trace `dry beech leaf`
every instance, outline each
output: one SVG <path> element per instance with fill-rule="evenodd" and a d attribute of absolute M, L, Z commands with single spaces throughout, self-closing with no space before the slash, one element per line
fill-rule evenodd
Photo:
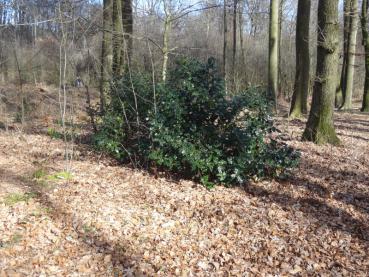
<path fill-rule="evenodd" d="M 285 180 L 267 180 L 249 184 L 244 188 L 231 188 L 217 187 L 210 191 L 188 180 L 175 182 L 162 177 L 156 178 L 142 171 L 117 165 L 106 157 L 100 157 L 84 146 L 75 146 L 78 154 L 72 164 L 73 180 L 60 180 L 49 187 L 36 185 L 30 176 L 42 165 L 52 172 L 61 172 L 66 164 L 63 159 L 64 147 L 62 141 L 52 140 L 43 135 L 27 134 L 24 140 L 11 133 L 0 132 L 0 276 L 122 276 L 305 276 L 309 275 L 332 276 L 367 276 L 369 269 L 369 178 L 369 146 L 366 138 L 369 133 L 369 120 L 366 115 L 340 113 L 336 115 L 336 126 L 343 143 L 343 147 L 317 146 L 300 140 L 305 122 L 277 119 L 278 127 L 290 138 L 285 142 L 303 152 L 300 168 Z M 6 205 L 1 201 L 8 195 L 20 195 L 38 189 L 38 195 L 33 196 L 31 201 Z"/>

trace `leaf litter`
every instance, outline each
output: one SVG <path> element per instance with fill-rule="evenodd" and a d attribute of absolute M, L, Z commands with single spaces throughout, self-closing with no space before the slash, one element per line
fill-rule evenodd
<path fill-rule="evenodd" d="M 342 147 L 319 146 L 299 140 L 305 121 L 279 119 L 278 123 L 284 134 L 282 139 L 302 152 L 301 166 L 288 179 L 254 182 L 242 188 L 216 187 L 210 191 L 195 183 L 185 180 L 175 181 L 152 176 L 143 171 L 120 166 L 108 158 L 98 156 L 85 147 L 78 145 L 71 174 L 66 178 L 44 178 L 49 186 L 40 186 L 34 174 L 41 176 L 40 164 L 45 172 L 42 176 L 59 176 L 64 170 L 63 143 L 43 135 L 21 134 L 14 132 L 0 132 L 0 276 L 286 276 L 369 276 L 369 121 L 367 115 L 353 114 L 336 114 L 337 131 L 342 141 Z M 32 197 L 21 197 L 11 205 L 5 201 L 10 195 L 32 195 Z"/>

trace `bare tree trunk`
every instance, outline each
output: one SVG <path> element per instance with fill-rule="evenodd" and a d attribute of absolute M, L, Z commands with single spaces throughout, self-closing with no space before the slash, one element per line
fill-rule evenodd
<path fill-rule="evenodd" d="M 237 0 L 233 0 L 233 40 L 232 59 L 232 77 L 233 89 L 237 88 L 236 87 L 236 73 L 237 75 L 236 64 L 237 46 Z"/>
<path fill-rule="evenodd" d="M 3 12 L 5 8 L 5 3 L 1 2 L 0 3 L 0 24 L 2 24 L 3 20 Z"/>
<path fill-rule="evenodd" d="M 356 48 L 357 34 L 359 17 L 358 16 L 358 0 L 351 0 L 350 17 L 350 27 L 348 37 L 347 61 L 347 68 L 345 78 L 345 89 L 343 95 L 343 104 L 341 109 L 346 110 L 352 109 L 352 97 L 354 85 L 354 70 L 355 64 Z"/>
<path fill-rule="evenodd" d="M 95 120 L 95 111 L 92 107 L 91 100 L 91 98 L 88 85 L 85 84 L 86 98 L 86 102 L 87 106 L 86 111 L 90 118 L 90 120 L 91 126 L 92 126 L 95 133 L 97 132 L 97 128 Z"/>
<path fill-rule="evenodd" d="M 168 0 L 164 0 L 163 2 L 164 6 L 164 11 L 165 15 L 164 22 L 163 43 L 162 54 L 163 52 L 163 62 L 161 75 L 164 83 L 167 79 L 168 64 L 170 48 L 169 49 L 169 44 L 170 34 L 172 30 L 172 12 L 169 5 Z"/>
<path fill-rule="evenodd" d="M 21 116 L 20 120 L 22 125 L 22 129 L 24 127 L 25 119 L 25 100 L 23 88 L 23 80 L 21 74 L 21 70 L 19 62 L 18 57 L 16 50 L 16 48 L 13 49 L 17 68 L 18 78 L 20 91 L 21 105 Z"/>
<path fill-rule="evenodd" d="M 296 70 L 294 90 L 291 106 L 290 113 L 290 118 L 298 118 L 307 113 L 307 100 L 310 87 L 310 55 L 309 46 L 310 20 L 311 0 L 299 0 L 298 5 L 296 28 Z"/>
<path fill-rule="evenodd" d="M 103 30 L 102 47 L 101 60 L 100 93 L 100 111 L 103 115 L 106 105 L 106 96 L 109 91 L 109 78 L 111 70 L 111 63 L 112 47 L 111 43 L 112 37 L 111 38 L 112 16 L 112 0 L 104 0 L 103 13 Z"/>
<path fill-rule="evenodd" d="M 209 44 L 210 46 L 209 42 L 210 26 L 211 21 L 211 17 L 207 12 L 206 15 L 206 48 L 207 52 L 206 57 L 207 61 L 209 58 L 209 50 L 210 52 Z M 207 6 L 208 5 L 210 4 L 206 2 Z"/>
<path fill-rule="evenodd" d="M 278 55 L 279 49 L 278 51 L 279 39 L 279 0 L 271 0 L 270 5 L 270 11 L 269 34 L 269 67 L 268 71 L 269 79 L 268 83 L 269 85 L 269 95 L 275 104 L 275 108 L 277 107 L 278 85 L 278 68 L 279 60 Z"/>
<path fill-rule="evenodd" d="M 343 99 L 346 88 L 345 78 L 347 70 L 347 63 L 348 43 L 349 39 L 350 21 L 350 16 L 351 0 L 344 0 L 344 20 L 343 35 L 344 33 L 343 42 L 342 64 L 342 65 L 340 82 L 336 91 L 335 100 L 335 107 L 337 108 L 341 107 L 343 103 Z"/>
<path fill-rule="evenodd" d="M 368 9 L 369 5 L 368 0 L 362 0 L 362 12 L 361 16 L 362 36 L 363 39 L 362 44 L 364 45 L 365 53 L 365 78 L 364 91 L 362 104 L 361 111 L 364 112 L 369 112 L 369 40 L 368 19 Z"/>
<path fill-rule="evenodd" d="M 164 83 L 167 79 L 168 64 L 169 56 L 169 37 L 172 26 L 172 23 L 169 16 L 164 20 L 164 24 L 163 43 L 163 50 L 162 48 L 163 54 L 163 58 L 162 75 L 162 79 Z"/>
<path fill-rule="evenodd" d="M 123 42 L 123 32 L 122 21 L 121 10 L 122 12 L 121 5 L 121 0 L 113 0 L 113 10 L 112 14 L 113 20 L 113 58 L 112 67 L 113 73 L 116 77 L 117 76 L 121 75 L 122 71 L 121 70 L 121 57 Z"/>
<path fill-rule="evenodd" d="M 303 139 L 320 144 L 326 143 L 337 144 L 340 142 L 336 134 L 333 122 L 333 114 L 334 100 L 337 80 L 338 58 L 338 36 L 339 27 L 338 16 L 338 4 L 339 0 L 319 0 L 318 13 L 318 29 L 317 62 L 315 82 L 314 86 L 312 106 L 306 128 L 303 134 Z"/>
<path fill-rule="evenodd" d="M 228 80 L 227 73 L 227 39 L 228 35 L 227 13 L 227 0 L 224 0 L 223 7 L 223 30 L 223 70 L 224 70 L 223 74 L 225 85 L 226 93 L 227 91 L 227 78 Z"/>
<path fill-rule="evenodd" d="M 239 18 L 239 31 L 240 41 L 241 57 L 242 61 L 241 63 L 243 67 L 245 64 L 245 57 L 244 42 L 244 38 L 243 23 L 244 25 L 243 16 L 244 7 L 241 1 L 240 5 Z"/>
<path fill-rule="evenodd" d="M 278 28 L 278 93 L 277 98 L 281 97 L 282 89 L 282 78 L 281 74 L 282 72 L 282 68 L 281 61 L 282 61 L 281 57 L 281 53 L 282 37 L 281 38 L 282 31 L 283 9 L 285 0 L 278 0 L 280 1 L 279 5 L 279 9 Z"/>
<path fill-rule="evenodd" d="M 125 62 L 126 63 L 130 64 L 131 60 L 132 51 L 133 45 L 133 41 L 132 37 L 133 33 L 133 23 L 132 4 L 132 0 L 122 0 L 122 18 L 124 37 L 123 36 L 124 41 L 124 45 L 122 49 L 123 51 L 121 59 L 121 67 L 124 67 Z"/>

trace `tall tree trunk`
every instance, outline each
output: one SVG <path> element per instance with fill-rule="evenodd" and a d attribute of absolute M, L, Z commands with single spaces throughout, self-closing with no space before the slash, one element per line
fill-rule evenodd
<path fill-rule="evenodd" d="M 113 0 L 113 10 L 112 14 L 113 20 L 113 61 L 112 65 L 113 73 L 116 77 L 117 76 L 121 75 L 122 71 L 121 70 L 121 57 L 123 42 L 123 34 L 122 21 L 121 10 L 122 12 L 121 5 L 121 0 Z"/>
<path fill-rule="evenodd" d="M 298 5 L 297 17 L 296 26 L 296 71 L 294 89 L 291 106 L 290 113 L 290 117 L 294 118 L 298 118 L 307 113 L 307 100 L 310 87 L 310 62 L 309 39 L 311 4 L 311 0 L 299 0 Z"/>
<path fill-rule="evenodd" d="M 132 4 L 132 0 L 122 0 L 122 20 L 124 36 L 123 38 L 124 40 L 124 44 L 122 49 L 121 66 L 122 67 L 124 67 L 125 62 L 126 63 L 130 64 L 131 60 L 132 51 L 133 45 L 133 21 Z"/>
<path fill-rule="evenodd" d="M 223 7 L 223 29 L 224 27 L 223 34 L 223 70 L 224 70 L 223 74 L 225 85 L 226 93 L 227 91 L 227 83 L 228 79 L 227 74 L 227 39 L 228 35 L 227 13 L 227 0 L 224 0 Z"/>
<path fill-rule="evenodd" d="M 102 45 L 101 60 L 100 93 L 100 113 L 104 113 L 106 105 L 106 96 L 109 91 L 109 79 L 111 71 L 111 67 L 112 45 L 111 46 L 112 38 L 111 34 L 112 20 L 112 0 L 104 0 L 103 7 L 103 32 Z"/>
<path fill-rule="evenodd" d="M 278 40 L 278 92 L 277 99 L 283 95 L 281 95 L 282 91 L 282 74 L 281 76 L 282 70 L 282 66 L 281 61 L 282 63 L 281 54 L 282 36 L 283 16 L 283 9 L 285 0 L 278 0 L 280 1 L 279 6 L 279 10 L 278 29 L 278 35 L 279 33 Z"/>
<path fill-rule="evenodd" d="M 163 42 L 163 46 L 162 50 L 163 54 L 162 75 L 162 79 L 164 83 L 165 82 L 167 78 L 167 71 L 169 56 L 169 38 L 171 30 L 172 21 L 171 20 L 171 16 L 169 15 L 167 15 L 164 21 L 164 25 Z"/>
<path fill-rule="evenodd" d="M 172 14 L 168 3 L 167 0 L 163 0 L 165 17 L 164 22 L 163 43 L 162 54 L 163 52 L 162 76 L 163 83 L 164 82 L 165 82 L 167 78 L 167 71 L 169 56 L 170 49 L 169 48 L 169 42 L 172 25 Z"/>
<path fill-rule="evenodd" d="M 3 12 L 5 8 L 5 3 L 1 2 L 0 3 L 0 24 L 4 24 L 2 23 L 3 21 Z"/>
<path fill-rule="evenodd" d="M 208 13 L 210 12 L 206 12 L 205 16 L 206 18 L 206 51 L 206 60 L 208 60 L 210 51 L 209 45 L 210 47 L 209 39 L 210 31 L 210 27 L 212 16 Z M 209 1 L 205 1 L 206 7 L 210 7 L 208 6 L 211 5 Z"/>
<path fill-rule="evenodd" d="M 3 19 L 2 23 L 3 25 L 7 24 L 8 17 L 8 13 L 7 9 L 4 9 L 3 15 Z M 5 7 L 6 1 L 5 0 L 3 1 Z"/>
<path fill-rule="evenodd" d="M 367 0 L 362 0 L 362 12 L 361 16 L 362 36 L 363 40 L 362 41 L 365 51 L 365 80 L 364 89 L 363 100 L 361 110 L 363 112 L 369 112 L 369 40 L 368 19 L 368 13 L 369 1 Z"/>
<path fill-rule="evenodd" d="M 338 6 L 339 0 L 319 0 L 318 11 L 318 30 L 317 61 L 316 74 L 313 92 L 313 97 L 312 106 L 306 128 L 303 134 L 303 139 L 314 142 L 318 144 L 328 143 L 335 144 L 339 144 L 339 140 L 336 134 L 333 121 L 334 100 L 337 80 L 338 58 L 339 32 L 338 11 Z"/>
<path fill-rule="evenodd" d="M 350 19 L 350 26 L 348 38 L 347 61 L 347 68 L 345 78 L 345 89 L 343 95 L 343 104 L 341 109 L 347 110 L 352 109 L 352 97 L 354 85 L 354 73 L 356 50 L 357 33 L 358 27 L 358 19 L 359 21 L 358 12 L 358 0 L 351 0 Z"/>
<path fill-rule="evenodd" d="M 244 40 L 244 33 L 243 26 L 244 22 L 243 19 L 243 15 L 244 7 L 242 1 L 239 6 L 240 7 L 239 16 L 239 36 L 240 44 L 241 56 L 242 61 L 241 63 L 243 67 L 245 64 L 245 57 Z M 246 81 L 246 78 L 245 79 Z"/>
<path fill-rule="evenodd" d="M 279 60 L 278 56 L 279 50 L 278 51 L 279 41 L 279 0 L 270 0 L 270 11 L 269 34 L 269 56 L 268 79 L 269 79 L 268 84 L 269 85 L 268 92 L 270 97 L 274 102 L 277 108 L 278 84 L 278 70 Z"/>
<path fill-rule="evenodd" d="M 233 89 L 236 90 L 236 73 L 237 75 L 236 64 L 237 46 L 237 0 L 233 0 L 233 40 L 232 59 L 232 77 Z"/>
<path fill-rule="evenodd" d="M 350 18 L 351 0 L 344 0 L 344 18 L 343 35 L 344 33 L 343 40 L 343 45 L 342 62 L 341 77 L 339 81 L 338 87 L 336 91 L 335 100 L 335 106 L 336 108 L 340 108 L 343 104 L 344 94 L 346 90 L 346 78 L 345 78 L 347 70 L 347 58 L 348 48 L 349 38 L 350 22 Z"/>

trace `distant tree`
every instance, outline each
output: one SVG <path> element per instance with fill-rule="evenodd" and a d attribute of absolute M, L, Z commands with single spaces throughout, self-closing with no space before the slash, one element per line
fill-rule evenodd
<path fill-rule="evenodd" d="M 301 117 L 302 115 L 307 113 L 307 100 L 310 87 L 310 57 L 309 44 L 310 18 L 311 0 L 298 0 L 298 6 L 296 28 L 296 70 L 294 90 L 291 106 L 290 113 L 290 117 L 295 118 Z"/>
<path fill-rule="evenodd" d="M 347 62 L 347 68 L 345 72 L 344 81 L 345 85 L 343 89 L 343 105 L 339 108 L 347 110 L 352 108 L 352 97 L 354 84 L 354 72 L 356 51 L 356 47 L 358 24 L 359 19 L 358 14 L 358 0 L 350 0 L 350 4 L 349 23 L 348 39 L 347 52 L 345 53 Z"/>
<path fill-rule="evenodd" d="M 339 144 L 339 140 L 336 134 L 333 122 L 333 113 L 335 92 L 336 88 L 338 63 L 339 38 L 338 33 L 339 29 L 338 12 L 338 4 L 339 0 L 319 0 L 318 11 L 317 63 L 315 80 L 313 94 L 312 106 L 307 124 L 303 136 L 304 140 L 312 141 L 318 144 L 326 143 Z"/>
<path fill-rule="evenodd" d="M 278 58 L 279 52 L 278 48 L 279 44 L 279 0 L 271 0 L 270 2 L 269 37 L 269 60 L 268 77 L 269 81 L 268 82 L 269 86 L 268 91 L 269 95 L 273 100 L 273 101 L 277 102 L 278 90 L 278 63 L 279 65 Z"/>
<path fill-rule="evenodd" d="M 155 43 L 156 46 L 158 46 L 162 54 L 162 62 L 161 71 L 162 81 L 166 81 L 167 77 L 169 58 L 171 53 L 178 48 L 177 46 L 171 47 L 171 40 L 173 28 L 178 28 L 179 22 L 189 15 L 193 12 L 203 10 L 199 6 L 201 2 L 196 2 L 195 4 L 183 5 L 182 1 L 170 0 L 159 0 L 162 5 L 164 15 L 163 18 L 159 17 L 162 24 L 162 46 L 159 46 L 160 43 Z M 206 36 L 204 36 L 204 37 L 206 41 Z"/>
<path fill-rule="evenodd" d="M 361 18 L 362 36 L 363 40 L 362 41 L 365 51 L 365 80 L 364 89 L 363 100 L 362 104 L 361 111 L 365 112 L 369 112 L 369 40 L 368 19 L 368 11 L 369 1 L 367 0 L 362 0 L 362 9 Z"/>

